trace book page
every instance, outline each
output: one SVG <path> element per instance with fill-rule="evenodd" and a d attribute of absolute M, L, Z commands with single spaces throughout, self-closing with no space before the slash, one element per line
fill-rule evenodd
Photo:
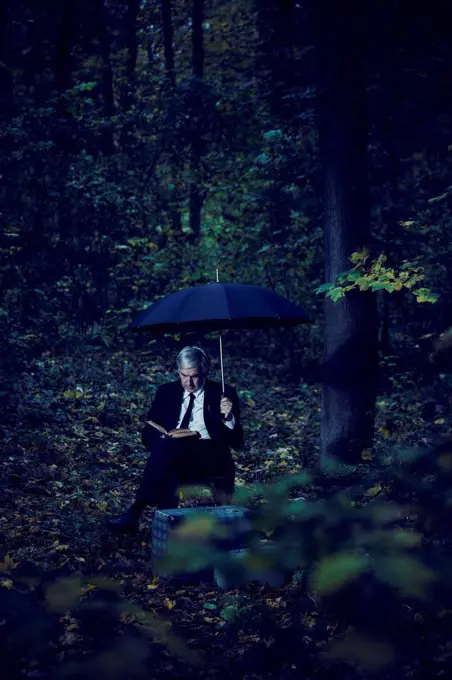
<path fill-rule="evenodd" d="M 180 438 L 192 436 L 197 436 L 200 434 L 196 431 L 192 431 L 188 429 L 175 429 L 169 430 L 168 435 L 175 438 Z"/>
<path fill-rule="evenodd" d="M 164 434 L 168 434 L 167 430 L 160 425 L 151 420 L 147 420 L 146 423 L 152 426 L 156 429 Z"/>

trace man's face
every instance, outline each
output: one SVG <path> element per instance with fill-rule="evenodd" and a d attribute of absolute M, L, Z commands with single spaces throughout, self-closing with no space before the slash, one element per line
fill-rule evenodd
<path fill-rule="evenodd" d="M 203 377 L 201 373 L 198 369 L 194 368 L 184 368 L 179 370 L 180 377 L 183 388 L 188 392 L 194 392 L 202 385 L 203 381 Z"/>

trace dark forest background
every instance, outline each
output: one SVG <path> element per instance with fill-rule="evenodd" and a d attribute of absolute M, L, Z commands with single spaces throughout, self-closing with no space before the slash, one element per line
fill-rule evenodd
<path fill-rule="evenodd" d="M 417 6 L 407 1 L 257 0 L 3 0 L 0 7 L 0 372 L 2 479 L 0 483 L 0 657 L 10 679 L 30 677 L 169 677 L 317 678 L 448 676 L 450 669 L 450 550 L 451 397 L 449 312 L 452 301 L 451 189 L 452 133 L 452 40 L 446 2 Z M 304 306 L 314 323 L 292 330 L 227 332 L 225 338 L 227 380 L 239 388 L 248 447 L 237 456 L 239 501 L 255 509 L 263 532 L 281 542 L 272 569 L 298 568 L 279 590 L 252 584 L 220 594 L 207 584 L 188 590 L 161 584 L 150 574 L 148 534 L 140 541 L 103 536 L 100 527 L 105 514 L 122 509 L 132 495 L 145 459 L 138 437 L 143 415 L 159 383 L 174 377 L 174 357 L 190 337 L 132 337 L 126 327 L 139 311 L 176 289 L 214 281 L 218 267 L 220 280 L 266 286 Z M 217 335 L 196 338 L 210 351 L 218 370 Z M 344 476 L 328 476 L 339 461 L 346 464 Z M 190 506 L 201 501 L 197 494 L 180 500 Z M 293 505 L 302 492 L 305 511 Z M 296 560 L 286 557 L 295 544 Z M 187 547 L 185 566 L 194 558 Z"/>

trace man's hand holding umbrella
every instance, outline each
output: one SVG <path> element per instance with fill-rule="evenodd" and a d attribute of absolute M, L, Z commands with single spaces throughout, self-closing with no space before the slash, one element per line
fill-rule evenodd
<path fill-rule="evenodd" d="M 231 410 L 232 412 L 233 405 L 232 401 L 228 398 L 223 396 L 220 403 L 220 409 L 221 413 L 226 421 L 230 421 L 232 418 Z"/>

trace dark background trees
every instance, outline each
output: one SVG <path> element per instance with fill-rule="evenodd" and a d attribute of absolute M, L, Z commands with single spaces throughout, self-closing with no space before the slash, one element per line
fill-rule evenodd
<path fill-rule="evenodd" d="M 350 293 L 339 303 L 324 301 L 331 319 L 325 326 L 326 367 L 345 317 L 341 308 L 364 305 L 356 324 L 365 370 L 375 365 L 375 326 L 373 306 L 378 305 L 380 356 L 416 350 L 419 338 L 442 330 L 441 310 L 447 310 L 450 300 L 448 220 L 449 46 L 442 5 L 435 5 L 427 20 L 404 3 L 364 4 L 359 25 L 351 2 L 339 17 L 329 4 L 269 3 L 263 0 L 247 3 L 110 2 L 37 3 L 3 3 L 1 18 L 2 138 L 3 310 L 11 325 L 10 339 L 44 328 L 49 343 L 84 341 L 113 342 L 134 311 L 155 296 L 180 285 L 212 280 L 218 264 L 224 278 L 266 284 L 307 305 L 316 323 L 309 333 L 304 329 L 288 335 L 289 369 L 295 381 L 321 360 L 324 318 L 315 287 L 346 270 L 351 252 L 367 245 L 374 259 L 383 252 L 395 269 L 405 262 L 419 264 L 431 288 L 442 295 L 436 304 L 420 304 L 407 287 L 393 293 Z M 345 380 L 355 371 L 341 358 Z M 282 358 L 277 342 L 267 357 Z M 16 356 L 17 343 L 11 339 L 10 356 Z M 337 365 L 322 376 L 338 374 Z M 365 46 L 353 37 L 366 35 Z"/>
<path fill-rule="evenodd" d="M 452 295 L 450 238 L 451 44 L 444 2 L 414 9 L 409 2 L 347 3 L 254 0 L 56 1 L 6 0 L 0 6 L 0 316 L 2 441 L 6 469 L 2 491 L 12 513 L 19 512 L 13 489 L 27 495 L 35 513 L 42 512 L 30 496 L 50 484 L 54 520 L 67 504 L 79 518 L 66 517 L 62 532 L 81 539 L 81 516 L 95 501 L 100 516 L 104 496 L 113 504 L 132 487 L 139 414 L 145 410 L 157 383 L 167 379 L 180 338 L 151 343 L 146 337 L 131 339 L 124 329 L 139 310 L 175 288 L 213 281 L 218 266 L 221 279 L 266 285 L 305 306 L 315 322 L 309 329 L 227 334 L 227 373 L 240 390 L 250 445 L 239 473 L 246 484 L 319 462 L 320 452 L 365 465 L 390 457 L 389 444 L 428 443 L 450 432 L 449 336 L 437 337 L 447 326 Z M 129 475 L 127 487 L 107 472 L 94 490 L 83 486 L 97 465 L 108 467 L 110 459 Z M 6 535 L 20 555 L 27 540 L 12 523 Z M 206 345 L 216 358 L 216 339 L 205 338 Z M 43 474 L 35 484 L 26 465 Z M 437 363 L 428 362 L 433 346 Z"/>

